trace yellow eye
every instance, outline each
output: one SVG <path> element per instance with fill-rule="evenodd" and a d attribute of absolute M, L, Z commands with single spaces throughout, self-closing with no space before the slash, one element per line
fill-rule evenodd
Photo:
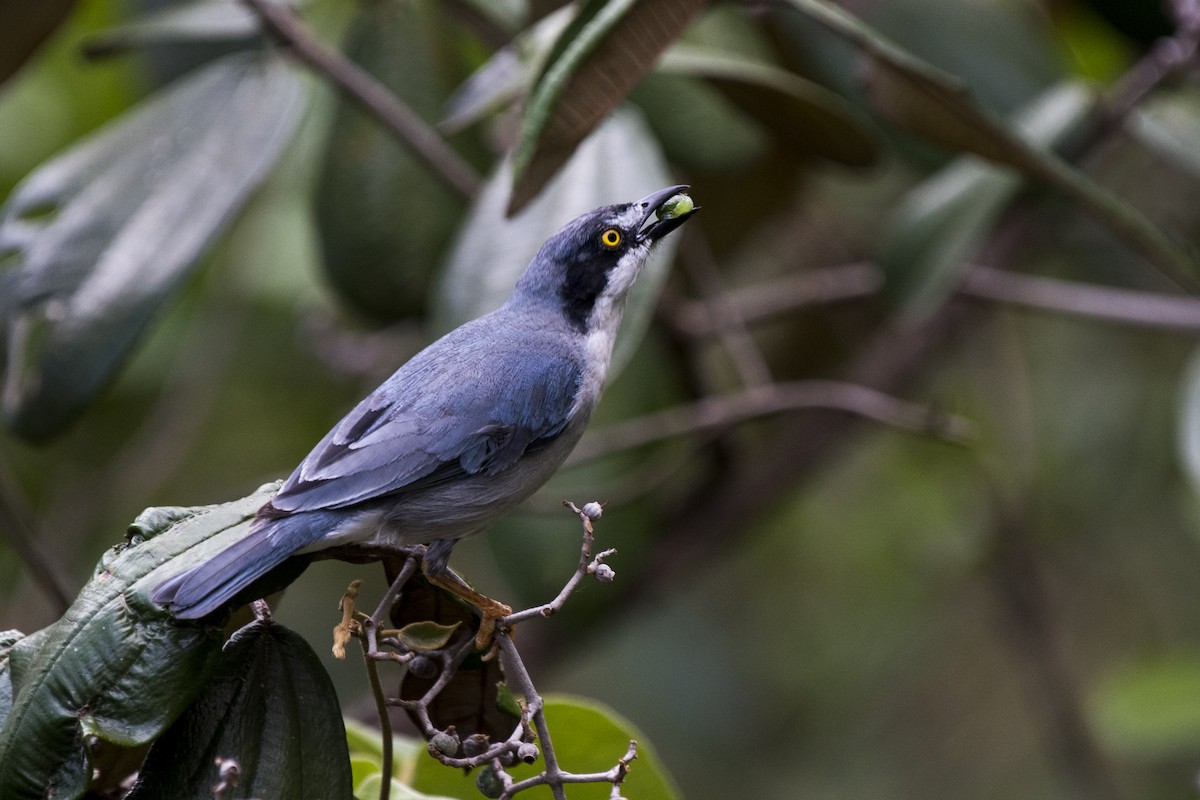
<path fill-rule="evenodd" d="M 620 231 L 614 228 L 608 228 L 600 236 L 600 242 L 605 248 L 614 249 L 619 246 L 622 240 L 622 235 Z"/>

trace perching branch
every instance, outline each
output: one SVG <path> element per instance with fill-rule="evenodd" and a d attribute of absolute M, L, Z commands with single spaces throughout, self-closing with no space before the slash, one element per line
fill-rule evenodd
<path fill-rule="evenodd" d="M 547 617 L 556 612 L 589 574 L 602 582 L 612 581 L 613 572 L 602 560 L 616 551 L 610 549 L 593 556 L 591 551 L 594 540 L 593 521 L 601 516 L 601 504 L 589 503 L 580 508 L 569 502 L 563 504 L 580 518 L 583 528 L 581 555 L 576 570 L 553 601 L 511 614 L 498 622 L 494 644 L 505 662 L 507 679 L 516 695 L 524 698 L 520 716 L 507 738 L 492 743 L 486 735 L 472 734 L 463 739 L 453 725 L 440 731 L 431 718 L 430 708 L 476 645 L 473 631 L 463 631 L 435 649 L 414 649 L 403 641 L 402 631 L 390 632 L 382 628 L 382 619 L 394 602 L 399 602 L 409 581 L 419 568 L 421 553 L 405 551 L 405 563 L 372 617 L 354 608 L 360 581 L 353 582 L 341 601 L 343 620 L 335 629 L 335 653 L 343 653 L 347 638 L 357 638 L 361 644 L 384 735 L 382 800 L 388 800 L 392 772 L 391 733 L 386 706 L 399 706 L 410 712 L 429 743 L 429 754 L 450 768 L 481 769 L 480 780 L 488 782 L 501 800 L 506 800 L 527 789 L 545 784 L 557 800 L 564 800 L 566 783 L 610 783 L 616 791 L 627 775 L 629 762 L 637 757 L 637 744 L 633 741 L 609 771 L 593 773 L 572 773 L 564 770 L 557 760 L 542 701 L 511 635 L 512 625 L 536 617 Z M 378 662 L 385 661 L 414 667 L 417 657 L 435 665 L 439 676 L 419 699 L 386 698 L 378 673 Z M 541 756 L 545 768 L 533 777 L 514 782 L 505 769 L 518 761 L 532 764 Z"/>
<path fill-rule="evenodd" d="M 394 133 L 449 186 L 468 198 L 476 196 L 480 185 L 480 177 L 430 126 L 374 77 L 341 55 L 322 46 L 311 34 L 288 7 L 269 0 L 243 0 L 246 6 L 255 13 L 270 32 L 289 48 L 292 55 L 326 77 L 344 94 L 373 116 Z"/>

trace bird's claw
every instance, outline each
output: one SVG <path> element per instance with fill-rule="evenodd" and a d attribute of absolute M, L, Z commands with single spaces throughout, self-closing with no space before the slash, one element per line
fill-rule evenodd
<path fill-rule="evenodd" d="M 496 648 L 494 640 L 495 630 L 498 622 L 513 613 L 512 608 L 507 605 L 489 598 L 486 606 L 482 604 L 478 606 L 481 613 L 481 619 L 475 642 L 477 650 L 487 650 L 486 661 L 494 656 Z"/>

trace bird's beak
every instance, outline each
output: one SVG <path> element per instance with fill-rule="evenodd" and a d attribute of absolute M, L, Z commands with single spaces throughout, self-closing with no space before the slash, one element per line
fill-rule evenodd
<path fill-rule="evenodd" d="M 654 219 L 660 210 L 673 196 L 686 192 L 688 185 L 676 185 L 659 190 L 635 203 L 644 213 L 639 225 L 638 243 L 652 244 L 661 239 L 681 225 L 700 208 L 694 207 L 684 213 L 665 219 Z"/>

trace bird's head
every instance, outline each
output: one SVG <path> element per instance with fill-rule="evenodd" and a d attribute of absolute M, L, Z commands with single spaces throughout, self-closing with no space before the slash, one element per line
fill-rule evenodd
<path fill-rule="evenodd" d="M 680 226 L 698 210 L 685 195 L 686 184 L 664 188 L 634 202 L 601 207 L 578 217 L 566 225 L 544 243 L 518 283 L 513 300 L 520 302 L 554 303 L 571 325 L 581 331 L 587 330 L 598 313 L 608 318 L 615 309 L 618 315 L 622 304 L 655 243 Z"/>

